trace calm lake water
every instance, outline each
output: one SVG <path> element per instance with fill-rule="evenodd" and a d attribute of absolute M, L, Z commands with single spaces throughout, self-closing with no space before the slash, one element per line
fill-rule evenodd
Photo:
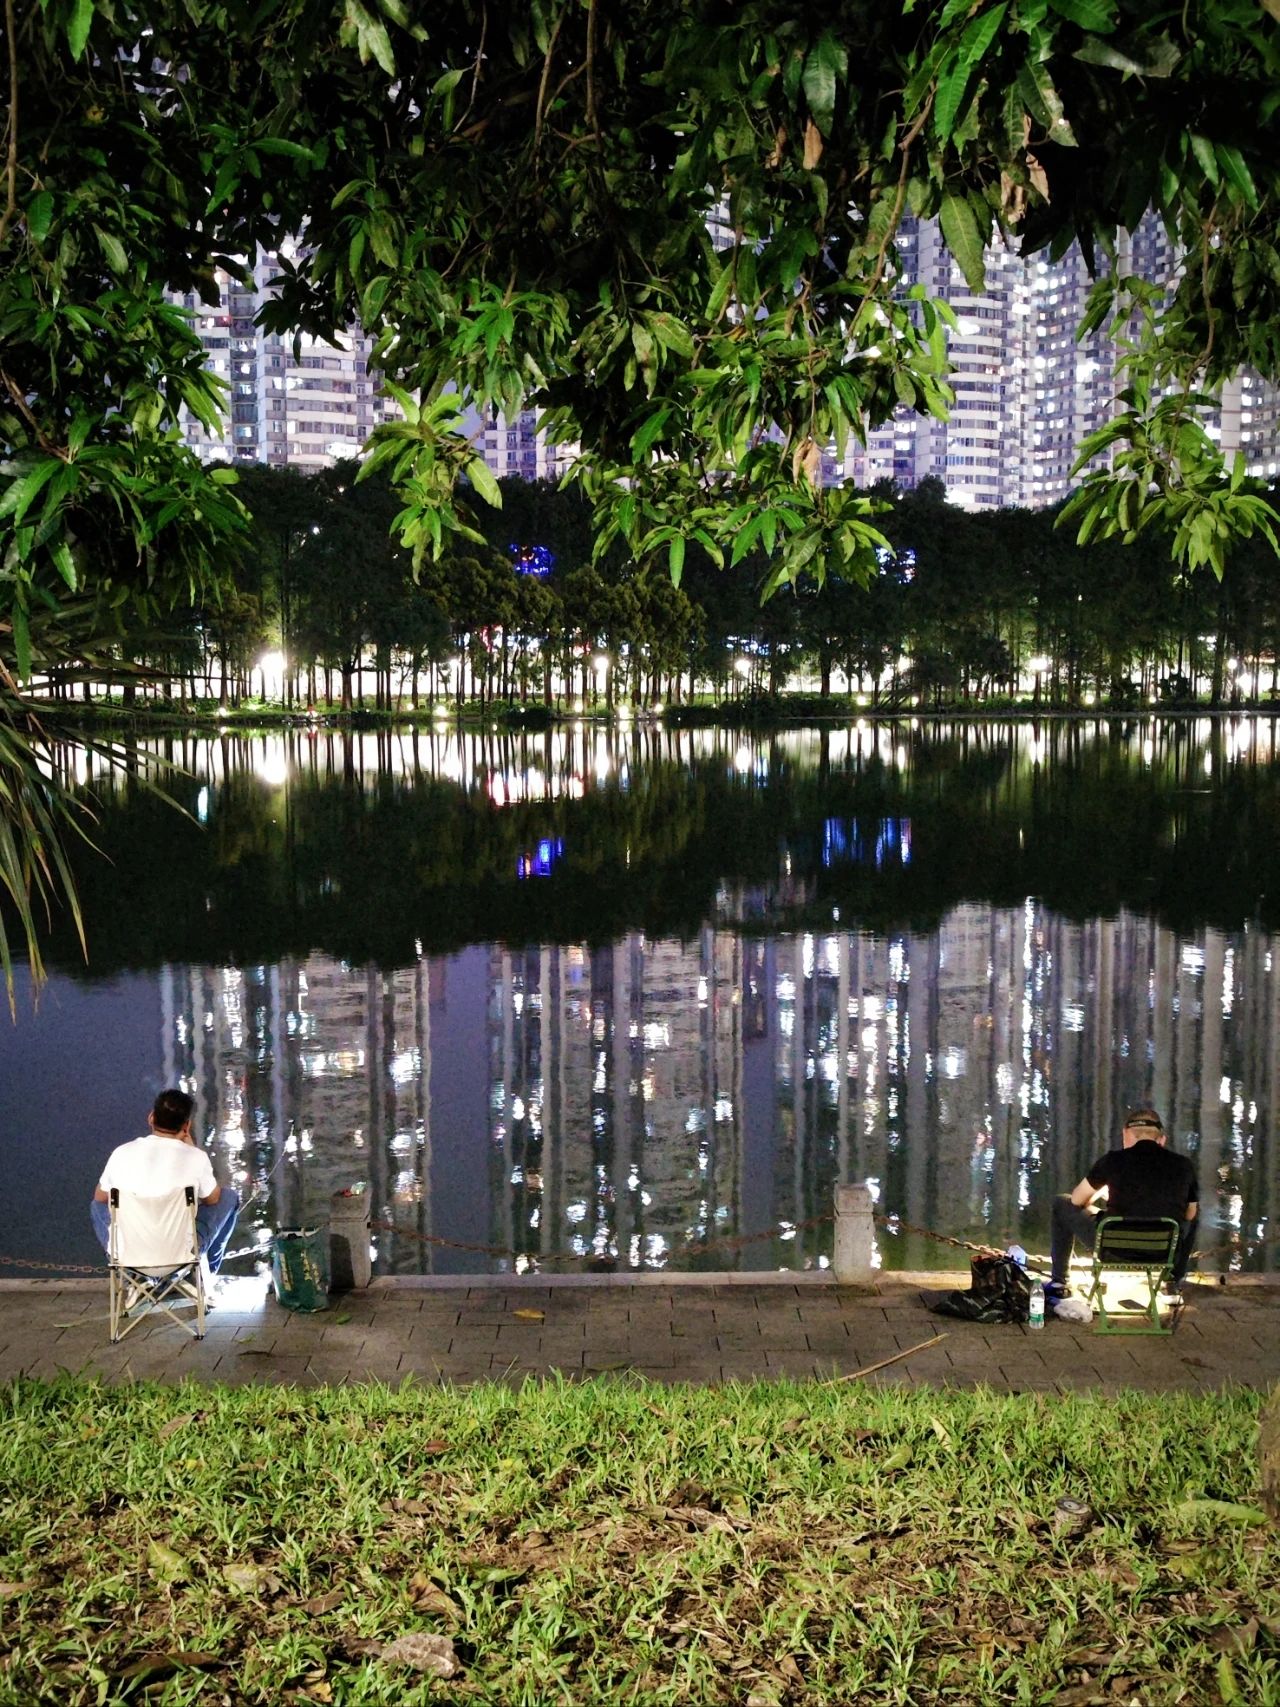
<path fill-rule="evenodd" d="M 319 734 L 181 739 L 124 755 L 130 766 L 165 760 L 182 818 L 124 772 L 69 748 L 61 760 L 97 801 L 99 858 L 77 857 L 91 954 L 87 967 L 64 923 L 52 941 L 53 977 L 34 1010 L 23 979 L 16 1025 L 0 1019 L 0 1120 L 12 1207 L 0 1226 L 0 1257 L 92 1262 L 86 1202 L 108 1149 L 143 1130 L 151 1097 L 166 1083 L 188 1086 L 220 1177 L 259 1191 L 235 1246 L 266 1246 L 272 1230 L 324 1217 L 331 1192 L 364 1181 L 370 1190 L 380 1271 L 807 1268 L 829 1261 L 834 1185 L 872 1179 L 883 1212 L 934 1232 L 1046 1250 L 1049 1203 L 1115 1140 L 1124 1103 L 1150 1096 L 1200 1171 L 1204 1268 L 1277 1268 L 1280 1216 L 1280 749 L 1272 719 L 872 724 L 768 736 L 577 725 L 543 735 Z M 957 1253 L 920 1235 L 881 1229 L 886 1266 L 953 1266 Z"/>

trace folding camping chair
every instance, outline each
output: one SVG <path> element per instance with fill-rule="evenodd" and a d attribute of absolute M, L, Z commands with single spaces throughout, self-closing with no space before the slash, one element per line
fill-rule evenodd
<path fill-rule="evenodd" d="M 198 1246 L 196 1187 L 188 1185 L 161 1196 L 141 1196 L 111 1188 L 108 1247 L 110 1323 L 110 1340 L 118 1342 L 147 1316 L 159 1312 L 197 1339 L 204 1338 L 206 1300 L 204 1263 Z M 194 1304 L 195 1324 L 176 1315 L 175 1309 Z"/>
<path fill-rule="evenodd" d="M 1089 1302 L 1098 1311 L 1097 1333 L 1169 1334 L 1173 1331 L 1172 1322 L 1166 1323 L 1161 1316 L 1160 1295 L 1172 1274 L 1182 1227 L 1173 1218 L 1129 1219 L 1118 1216 L 1101 1216 L 1096 1229 Z M 1137 1311 L 1128 1313 L 1132 1325 L 1120 1325 L 1120 1319 L 1107 1313 L 1106 1303 L 1107 1273 L 1122 1272 L 1131 1276 L 1139 1274 L 1145 1277 L 1146 1295 Z"/>

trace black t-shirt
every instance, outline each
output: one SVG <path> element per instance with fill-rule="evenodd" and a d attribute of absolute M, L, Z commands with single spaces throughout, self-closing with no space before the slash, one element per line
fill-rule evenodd
<path fill-rule="evenodd" d="M 1194 1167 L 1189 1158 L 1169 1150 L 1152 1140 L 1143 1139 L 1130 1147 L 1112 1150 L 1095 1162 L 1085 1177 L 1094 1188 L 1108 1187 L 1107 1212 L 1133 1218 L 1171 1217 L 1184 1220 L 1188 1204 L 1198 1200 L 1198 1188 Z"/>

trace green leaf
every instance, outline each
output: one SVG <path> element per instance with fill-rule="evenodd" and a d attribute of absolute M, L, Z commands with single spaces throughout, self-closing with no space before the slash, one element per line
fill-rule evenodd
<path fill-rule="evenodd" d="M 346 21 L 354 23 L 358 51 L 361 63 L 366 65 L 372 56 L 388 76 L 395 77 L 396 69 L 394 55 L 387 29 L 382 20 L 373 16 L 356 0 L 347 0 Z"/>
<path fill-rule="evenodd" d="M 957 117 L 962 110 L 976 70 L 1000 27 L 1007 9 L 1005 0 L 976 17 L 965 30 L 948 70 L 940 75 L 934 111 L 934 126 L 936 134 L 943 140 L 951 138 Z"/>
<path fill-rule="evenodd" d="M 847 74 L 847 52 L 830 31 L 826 31 L 805 57 L 801 81 L 809 108 L 815 123 L 824 137 L 829 135 L 833 123 L 838 80 Z"/>
<path fill-rule="evenodd" d="M 78 60 L 85 48 L 94 13 L 94 0 L 74 0 L 67 24 L 67 38 L 73 59 Z"/>
<path fill-rule="evenodd" d="M 0 518 L 12 515 L 15 526 L 21 523 L 36 496 L 62 465 L 57 459 L 50 457 L 41 461 L 28 473 L 13 482 L 0 497 Z"/>
<path fill-rule="evenodd" d="M 1213 145 L 1207 138 L 1196 133 L 1189 133 L 1189 142 L 1195 158 L 1211 184 L 1216 187 L 1220 179 L 1219 169 Z"/>
<path fill-rule="evenodd" d="M 1037 61 L 1031 59 L 1019 69 L 1017 83 L 1027 107 L 1035 118 L 1044 126 L 1051 140 L 1064 146 L 1076 146 L 1076 139 L 1066 118 L 1061 98 L 1046 67 Z M 1082 51 L 1074 57 L 1083 57 Z"/>
<path fill-rule="evenodd" d="M 1258 1507 L 1210 1498 L 1194 1498 L 1179 1503 L 1175 1508 L 1175 1514 L 1181 1517 L 1209 1516 L 1227 1522 L 1259 1527 L 1268 1521 L 1266 1513 Z"/>
<path fill-rule="evenodd" d="M 984 290 L 985 282 L 984 243 L 971 205 L 965 195 L 949 191 L 942 199 L 939 216 L 944 241 L 959 266 L 967 284 L 978 295 Z"/>
<path fill-rule="evenodd" d="M 54 563 L 70 590 L 75 592 L 78 582 L 77 573 L 73 557 L 65 541 L 59 539 L 50 548 Z"/>
<path fill-rule="evenodd" d="M 12 630 L 19 678 L 24 681 L 30 678 L 32 666 L 32 654 L 28 619 L 25 607 L 20 603 L 15 602 L 11 611 Z"/>
<path fill-rule="evenodd" d="M 674 585 L 679 586 L 681 582 L 685 557 L 686 541 L 683 535 L 675 534 L 671 540 L 669 547 L 669 570 L 671 579 Z"/>
<path fill-rule="evenodd" d="M 631 448 L 637 461 L 644 457 L 661 434 L 665 424 L 672 412 L 672 405 L 664 404 L 652 412 L 631 439 Z"/>
<path fill-rule="evenodd" d="M 467 475 L 476 493 L 495 509 L 502 509 L 502 495 L 496 479 L 482 457 L 475 457 L 467 466 Z"/>
<path fill-rule="evenodd" d="M 288 139 L 277 137 L 263 137 L 254 139 L 254 148 L 262 153 L 278 155 L 310 163 L 314 162 L 315 157 L 311 149 Z"/>
<path fill-rule="evenodd" d="M 1239 150 L 1219 142 L 1214 150 L 1225 176 L 1251 209 L 1257 209 L 1259 205 L 1257 189 L 1250 170 Z"/>
<path fill-rule="evenodd" d="M 1111 43 L 1089 34 L 1072 56 L 1083 63 L 1094 64 L 1120 71 L 1127 76 L 1140 76 L 1142 68 L 1135 60 L 1115 47 Z"/>
<path fill-rule="evenodd" d="M 385 214 L 378 212 L 372 216 L 367 228 L 370 242 L 376 257 L 384 266 L 393 269 L 399 268 L 400 258 L 392 223 Z"/>
<path fill-rule="evenodd" d="M 93 229 L 99 245 L 110 269 L 118 275 L 123 276 L 128 270 L 128 263 L 125 251 L 119 239 L 112 233 L 105 231 L 95 224 Z"/>
<path fill-rule="evenodd" d="M 52 217 L 54 202 L 53 196 L 48 191 L 41 191 L 32 197 L 25 210 L 25 221 L 29 236 L 36 242 L 42 241 L 48 232 Z"/>
<path fill-rule="evenodd" d="M 1106 33 L 1115 28 L 1115 8 L 1113 0 L 1049 0 L 1054 11 L 1087 31 Z"/>
<path fill-rule="evenodd" d="M 1026 123 L 1025 105 L 1017 82 L 1012 80 L 1006 89 L 1003 107 L 1003 115 L 1006 145 L 1013 156 L 1020 157 L 1026 145 L 1025 127 Z"/>

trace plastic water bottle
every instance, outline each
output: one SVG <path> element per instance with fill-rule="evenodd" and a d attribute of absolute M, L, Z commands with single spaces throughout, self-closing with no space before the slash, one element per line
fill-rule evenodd
<path fill-rule="evenodd" d="M 1045 1322 L 1045 1296 L 1043 1284 L 1037 1280 L 1033 1285 L 1030 1295 L 1029 1306 L 1028 1326 L 1032 1329 L 1042 1329 Z"/>

